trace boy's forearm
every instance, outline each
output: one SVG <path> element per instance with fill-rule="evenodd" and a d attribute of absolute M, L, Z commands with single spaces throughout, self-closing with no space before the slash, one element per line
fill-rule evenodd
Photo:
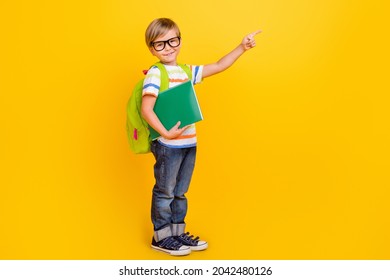
<path fill-rule="evenodd" d="M 141 112 L 142 116 L 150 126 L 163 136 L 165 135 L 167 131 L 166 130 L 155 113 L 153 109 L 156 101 L 156 97 L 147 96 L 143 96 L 142 101 Z"/>
<path fill-rule="evenodd" d="M 160 121 L 157 116 L 154 112 L 153 110 L 150 110 L 143 108 L 142 112 L 142 116 L 151 127 L 159 133 L 163 137 L 167 135 L 167 131 Z"/>
<path fill-rule="evenodd" d="M 225 70 L 231 66 L 245 51 L 244 47 L 241 44 L 236 47 L 236 48 L 226 55 L 220 59 L 217 63 L 221 73 L 223 71 Z"/>
<path fill-rule="evenodd" d="M 235 63 L 234 62 L 245 52 L 245 50 L 241 43 L 234 49 L 229 53 L 216 62 L 216 63 L 205 65 L 203 71 L 203 78 L 209 77 L 210 76 L 221 72 L 225 70 Z"/>

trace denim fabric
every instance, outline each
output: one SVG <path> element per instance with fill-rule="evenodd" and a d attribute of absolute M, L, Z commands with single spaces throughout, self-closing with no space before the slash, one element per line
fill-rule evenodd
<path fill-rule="evenodd" d="M 161 239 L 172 234 L 172 224 L 184 224 L 184 220 L 187 212 L 187 199 L 185 195 L 188 190 L 194 168 L 196 155 L 196 147 L 184 148 L 171 148 L 163 145 L 157 141 L 152 141 L 151 150 L 156 160 L 154 167 L 154 174 L 156 182 L 153 189 L 151 216 L 155 232 L 161 232 L 163 236 L 156 234 L 157 239 Z"/>

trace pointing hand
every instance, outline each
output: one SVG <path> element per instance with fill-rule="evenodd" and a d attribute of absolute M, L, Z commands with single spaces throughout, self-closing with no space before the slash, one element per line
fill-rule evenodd
<path fill-rule="evenodd" d="M 256 35 L 262 32 L 261 30 L 258 30 L 245 36 L 241 44 L 242 44 L 243 47 L 245 51 L 250 49 L 256 46 L 256 43 L 254 38 L 255 36 Z"/>

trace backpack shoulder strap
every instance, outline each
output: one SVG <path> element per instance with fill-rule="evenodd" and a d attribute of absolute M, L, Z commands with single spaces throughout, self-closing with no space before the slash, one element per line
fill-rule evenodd
<path fill-rule="evenodd" d="M 187 75 L 189 80 L 192 80 L 192 72 L 189 66 L 185 64 L 178 64 L 185 72 Z"/>
<path fill-rule="evenodd" d="M 161 78 L 160 81 L 160 91 L 163 91 L 169 88 L 169 79 L 168 74 L 164 66 L 161 62 L 158 62 L 153 65 L 153 66 L 157 66 L 160 71 Z"/>

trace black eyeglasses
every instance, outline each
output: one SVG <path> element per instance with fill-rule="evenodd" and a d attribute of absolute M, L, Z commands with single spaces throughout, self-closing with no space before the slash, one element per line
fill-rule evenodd
<path fill-rule="evenodd" d="M 164 49 L 167 43 L 170 47 L 177 47 L 180 45 L 181 37 L 175 37 L 165 41 L 160 41 L 152 42 L 151 45 L 156 51 L 160 51 L 164 50 Z"/>

